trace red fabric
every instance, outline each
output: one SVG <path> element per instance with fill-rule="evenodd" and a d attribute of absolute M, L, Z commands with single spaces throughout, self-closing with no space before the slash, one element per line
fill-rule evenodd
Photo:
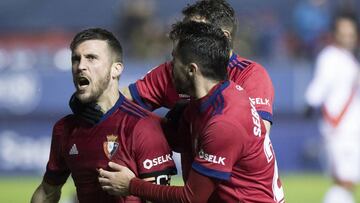
<path fill-rule="evenodd" d="M 182 130 L 179 136 L 187 137 L 191 137 L 191 157 L 194 158 L 191 165 L 192 169 L 206 176 L 223 181 L 219 183 L 208 202 L 255 202 L 272 203 L 277 202 L 273 199 L 281 200 L 283 196 L 281 182 L 278 178 L 278 173 L 276 165 L 275 156 L 270 139 L 266 134 L 265 126 L 257 113 L 254 102 L 250 102 L 248 94 L 233 82 L 225 81 L 226 82 L 220 83 L 211 90 L 208 95 L 200 99 L 191 101 L 189 106 L 184 112 L 183 117 L 186 123 L 180 125 L 179 129 L 188 129 L 188 132 Z M 187 154 L 181 161 L 189 167 Z M 183 173 L 185 178 L 189 169 L 183 168 Z M 186 179 L 190 182 L 190 177 Z"/>
<path fill-rule="evenodd" d="M 209 178 L 200 174 L 193 170 L 190 170 L 189 178 L 185 186 L 170 186 L 156 185 L 142 180 L 137 178 L 133 178 L 130 183 L 130 194 L 137 196 L 150 201 L 157 202 L 185 203 L 202 203 L 207 202 L 212 193 L 217 185 L 216 181 Z"/>
<path fill-rule="evenodd" d="M 246 90 L 250 97 L 255 101 L 256 110 L 267 112 L 272 115 L 272 109 L 274 97 L 274 88 L 271 79 L 266 70 L 263 66 L 255 62 L 248 60 L 237 55 L 233 54 L 229 61 L 229 64 L 227 68 L 229 79 L 239 85 Z M 156 67 L 150 71 L 141 79 L 136 81 L 136 89 L 137 93 L 147 105 L 151 105 L 152 109 L 153 110 L 160 107 L 172 108 L 177 101 L 182 98 L 189 98 L 184 95 L 178 95 L 172 81 L 172 69 L 173 67 L 171 62 L 167 62 Z M 264 118 L 262 119 L 268 120 L 268 118 Z M 136 93 L 131 92 L 132 95 Z"/>
<path fill-rule="evenodd" d="M 98 181 L 98 173 L 97 169 L 101 168 L 109 170 L 107 162 L 111 161 L 126 166 L 132 170 L 137 176 L 142 177 L 148 176 L 154 173 L 164 173 L 171 176 L 175 170 L 175 165 L 171 157 L 171 151 L 167 143 L 160 126 L 160 119 L 155 115 L 150 112 L 144 110 L 126 100 L 121 97 L 115 106 L 105 116 L 101 122 L 93 126 L 89 124 L 73 115 L 61 119 L 54 127 L 50 156 L 44 178 L 44 182 L 54 185 L 59 185 L 64 183 L 71 172 L 75 184 L 77 189 L 77 195 L 80 202 L 93 203 L 113 203 L 136 202 L 144 202 L 137 197 L 132 196 L 126 197 L 116 197 L 108 194 L 102 190 Z M 111 142 L 115 142 L 118 148 L 112 148 Z"/>

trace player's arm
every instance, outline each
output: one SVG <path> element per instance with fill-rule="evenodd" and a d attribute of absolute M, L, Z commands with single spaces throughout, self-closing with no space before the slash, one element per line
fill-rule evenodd
<path fill-rule="evenodd" d="M 146 199 L 167 202 L 178 202 L 182 203 L 187 202 L 207 202 L 210 196 L 214 191 L 220 181 L 228 181 L 234 164 L 236 161 L 238 152 L 242 150 L 241 144 L 239 141 L 235 141 L 233 135 L 240 131 L 244 133 L 243 129 L 237 128 L 229 123 L 221 121 L 222 122 L 215 122 L 206 127 L 203 134 L 199 138 L 199 153 L 196 155 L 188 176 L 186 183 L 184 187 L 174 187 L 154 186 L 144 182 L 135 178 L 130 180 L 129 187 L 129 193 L 137 196 L 141 196 Z M 216 154 L 219 158 L 218 162 L 209 161 L 204 158 L 204 154 Z"/>
<path fill-rule="evenodd" d="M 321 106 L 332 88 L 333 85 L 337 85 L 334 83 L 338 74 L 337 70 L 341 71 L 342 70 L 335 67 L 341 67 L 343 64 L 335 57 L 329 57 L 329 55 L 321 55 L 316 62 L 314 74 L 313 78 L 309 84 L 305 93 L 305 98 L 308 105 L 313 108 L 317 108 Z M 328 70 L 331 69 L 331 71 Z"/>
<path fill-rule="evenodd" d="M 62 138 L 64 129 L 65 121 L 68 118 L 64 118 L 56 123 L 53 128 L 53 132 L 52 136 L 50 152 L 49 159 L 46 167 L 46 171 L 42 182 L 35 191 L 31 199 L 31 203 L 54 203 L 59 201 L 61 193 L 61 189 L 64 184 L 69 176 L 70 172 L 66 165 L 65 161 L 61 155 Z"/>
<path fill-rule="evenodd" d="M 61 193 L 61 189 L 63 185 L 59 185 L 57 186 L 51 185 L 43 181 L 42 182 L 37 188 L 33 194 L 31 199 L 31 203 L 57 203 L 60 199 Z"/>
<path fill-rule="evenodd" d="M 110 194 L 119 196 L 134 195 L 147 200 L 154 202 L 162 202 L 185 203 L 201 203 L 206 202 L 215 189 L 219 181 L 215 179 L 201 174 L 192 169 L 190 172 L 188 181 L 187 181 L 185 186 L 173 186 L 157 185 L 139 178 L 136 178 L 133 172 L 128 168 L 114 163 L 110 163 L 109 166 L 117 171 L 116 173 L 102 170 L 100 171 L 100 175 L 105 179 L 111 179 L 116 180 L 116 186 L 114 187 L 110 185 L 102 185 L 102 188 Z"/>
<path fill-rule="evenodd" d="M 264 67 L 263 68 L 260 64 L 254 63 L 250 70 L 247 74 L 247 78 L 241 86 L 245 89 L 251 99 L 264 123 L 265 126 L 268 133 L 270 132 L 271 127 L 273 120 L 273 110 L 274 92 L 274 88 L 270 77 Z"/>
<path fill-rule="evenodd" d="M 147 73 L 143 78 L 138 80 L 134 83 L 121 90 L 126 94 L 125 96 L 144 108 L 150 110 L 154 110 L 160 107 L 165 107 L 170 108 L 173 104 L 173 100 L 177 100 L 178 96 L 174 87 L 172 83 L 172 65 L 169 61 L 156 67 Z"/>

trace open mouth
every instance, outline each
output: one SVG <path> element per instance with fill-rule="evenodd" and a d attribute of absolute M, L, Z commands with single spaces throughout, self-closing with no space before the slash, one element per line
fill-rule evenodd
<path fill-rule="evenodd" d="M 79 77 L 77 80 L 77 85 L 79 89 L 80 90 L 81 90 L 87 87 L 88 85 L 89 87 L 90 81 L 85 77 Z"/>

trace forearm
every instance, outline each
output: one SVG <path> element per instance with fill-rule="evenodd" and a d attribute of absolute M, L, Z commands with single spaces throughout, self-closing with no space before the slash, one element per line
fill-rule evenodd
<path fill-rule="evenodd" d="M 52 186 L 44 182 L 43 181 L 35 191 L 31 199 L 31 203 L 55 203 L 59 202 L 61 194 L 61 186 Z"/>
<path fill-rule="evenodd" d="M 133 178 L 130 183 L 130 194 L 141 197 L 143 199 L 154 202 L 166 202 L 181 203 L 190 202 L 186 197 L 182 186 L 170 186 L 156 185 L 146 181 L 137 178 Z"/>
<path fill-rule="evenodd" d="M 189 179 L 185 186 L 170 186 L 156 185 L 142 180 L 137 178 L 133 178 L 130 182 L 129 190 L 130 194 L 137 196 L 150 201 L 157 202 L 162 202 L 185 203 L 201 203 L 206 202 L 215 188 L 216 182 L 211 179 L 196 172 L 192 170 L 190 172 Z M 203 186 L 206 185 L 206 187 Z"/>

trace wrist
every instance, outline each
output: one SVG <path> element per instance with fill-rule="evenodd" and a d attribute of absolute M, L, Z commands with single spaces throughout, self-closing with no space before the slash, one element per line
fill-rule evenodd
<path fill-rule="evenodd" d="M 139 184 L 142 180 L 136 177 L 135 177 L 131 179 L 129 183 L 129 191 L 128 191 L 130 195 L 134 195 L 135 192 L 136 194 L 135 190 L 136 192 L 136 187 L 137 189 Z"/>

